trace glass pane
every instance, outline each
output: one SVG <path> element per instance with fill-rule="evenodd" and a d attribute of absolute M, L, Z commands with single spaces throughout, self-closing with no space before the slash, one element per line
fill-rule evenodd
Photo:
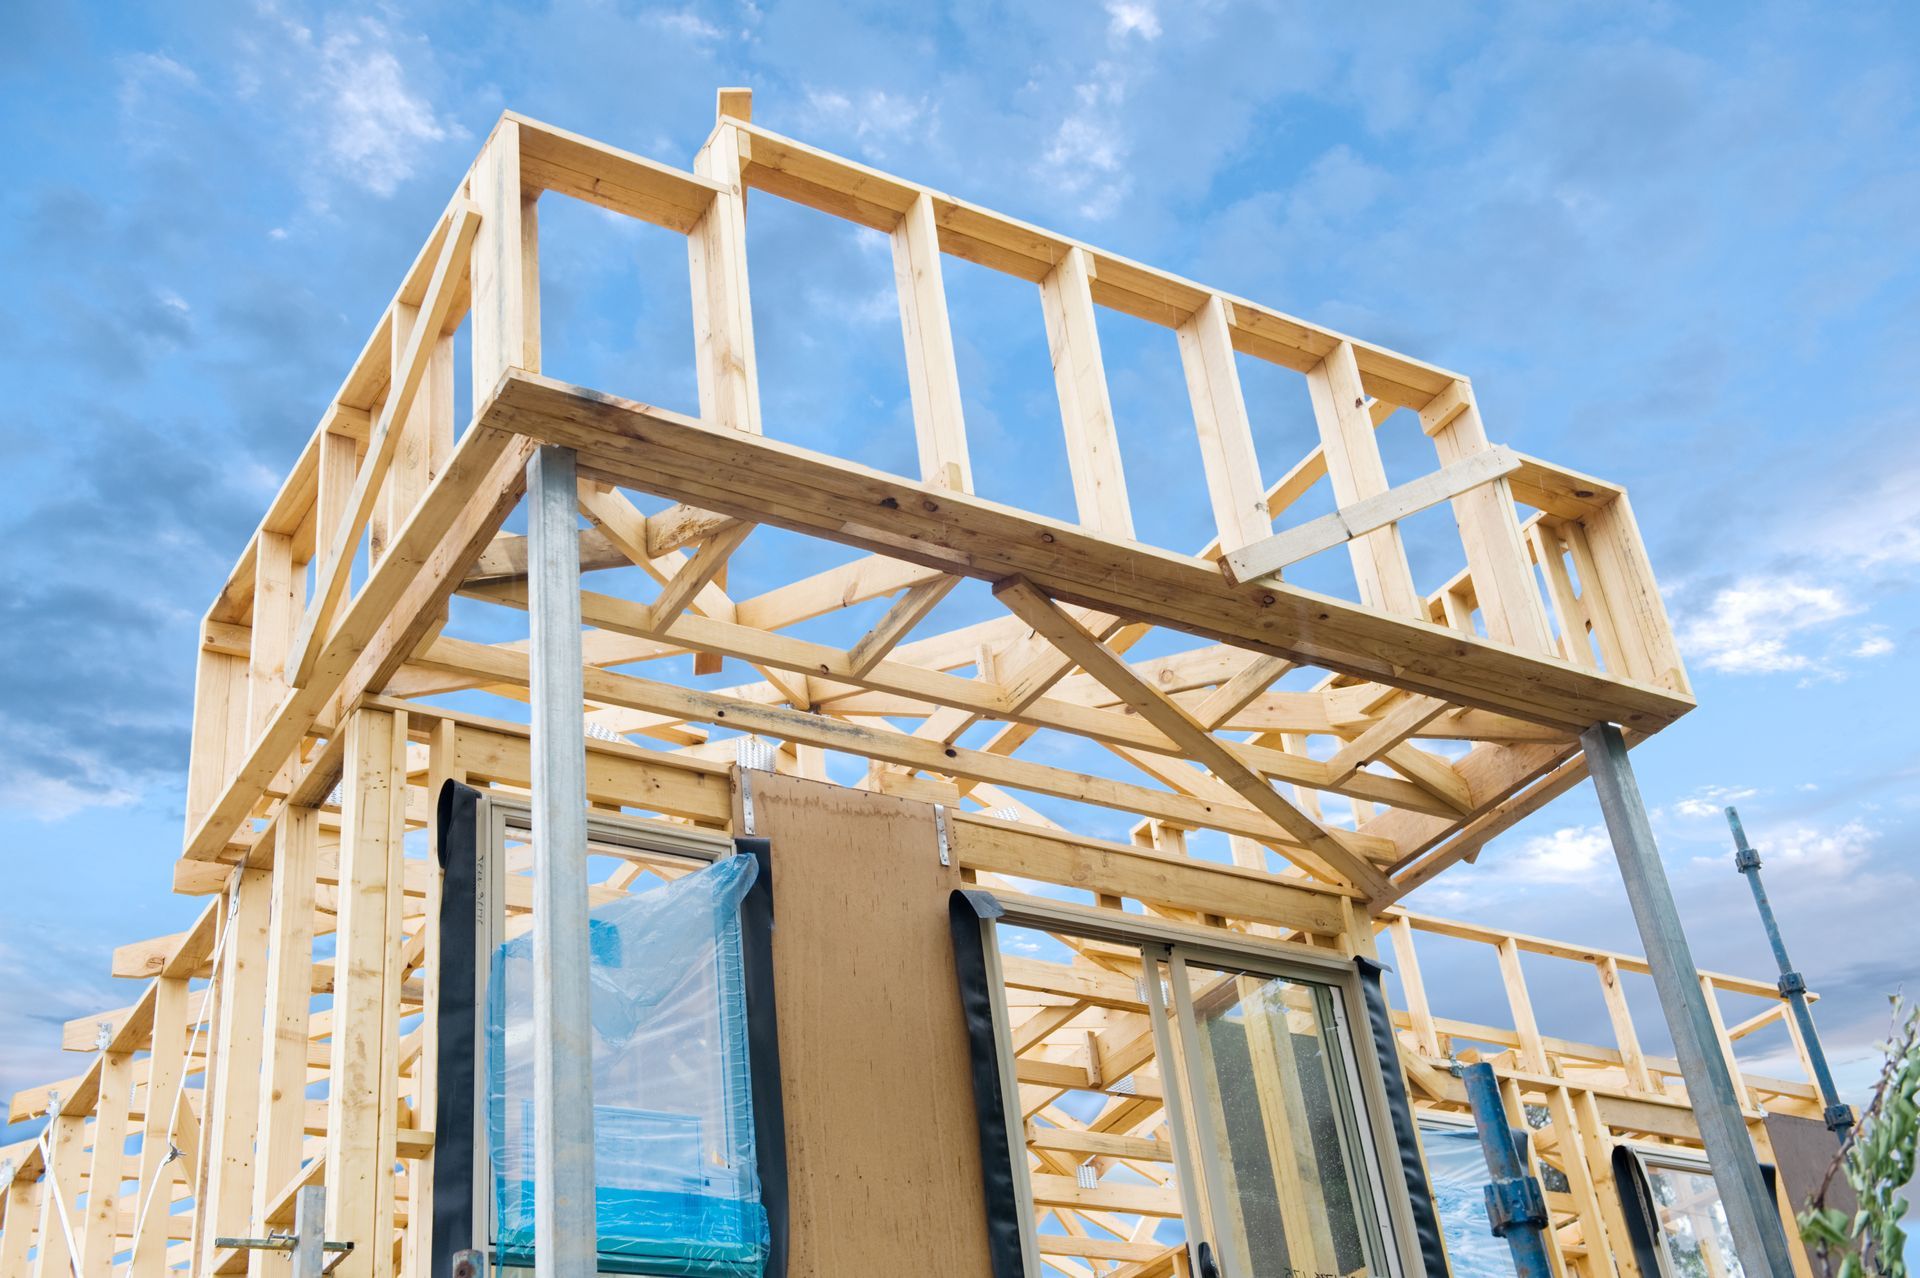
<path fill-rule="evenodd" d="M 757 1180 L 746 1047 L 745 1006 L 737 910 L 758 869 L 752 857 L 727 858 L 710 866 L 666 861 L 594 845 L 593 860 L 606 862 L 588 918 L 592 991 L 596 1204 L 602 1272 L 743 1277 L 761 1273 L 769 1237 Z M 539 922 L 524 907 L 531 895 L 508 884 L 507 941 L 495 949 L 488 978 L 489 1146 L 494 1176 L 494 1239 L 501 1264 L 531 1264 L 534 1232 L 533 933 Z M 508 879 L 531 868 L 531 848 L 516 834 L 505 849 Z"/>
<path fill-rule="evenodd" d="M 1477 1132 L 1472 1127 L 1422 1120 L 1418 1128 L 1437 1214 L 1453 1278 L 1513 1278 L 1516 1272 L 1509 1244 L 1493 1234 L 1484 1196 L 1491 1178 Z"/>
<path fill-rule="evenodd" d="M 1743 1272 L 1735 1252 L 1719 1194 L 1709 1172 L 1649 1164 L 1646 1168 L 1665 1249 L 1674 1278 L 1743 1278 Z"/>
<path fill-rule="evenodd" d="M 1042 1273 L 1084 1278 L 1091 1272 L 1167 1272 L 1184 1250 L 1188 1227 L 1164 1096 L 1166 1083 L 1155 1039 L 1139 950 L 1008 925 L 996 927 L 1023 1119 Z M 1163 1007 L 1170 999 L 1162 979 Z"/>
<path fill-rule="evenodd" d="M 1193 1083 L 1199 1125 L 1220 1174 L 1216 1204 L 1230 1217 L 1217 1225 L 1228 1255 L 1240 1257 L 1247 1278 L 1296 1278 L 1300 1275 L 1375 1273 L 1371 1202 L 1357 1173 L 1352 1114 L 1329 988 L 1305 982 L 1229 972 L 1189 963 L 1186 970 L 1196 1040 Z"/>

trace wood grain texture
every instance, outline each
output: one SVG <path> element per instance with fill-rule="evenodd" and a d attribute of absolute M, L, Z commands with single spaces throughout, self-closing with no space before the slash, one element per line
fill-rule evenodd
<path fill-rule="evenodd" d="M 749 775 L 757 835 L 770 838 L 775 908 L 774 953 L 791 1188 L 792 1278 L 891 1273 L 988 1274 L 990 1270 L 968 1048 L 945 911 L 958 872 L 939 863 L 932 806 L 754 770 Z"/>

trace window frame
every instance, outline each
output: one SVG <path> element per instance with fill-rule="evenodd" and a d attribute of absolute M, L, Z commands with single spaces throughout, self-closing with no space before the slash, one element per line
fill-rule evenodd
<path fill-rule="evenodd" d="M 475 806 L 475 1014 L 483 1022 L 489 1005 L 491 962 L 495 949 L 505 942 L 505 851 L 510 835 L 531 841 L 534 832 L 531 800 L 481 791 Z M 590 857 L 594 843 L 709 865 L 739 854 L 732 835 L 627 814 L 589 810 L 586 817 Z M 533 1270 L 499 1263 L 494 1196 L 494 1175 L 487 1127 L 490 1101 L 486 1033 L 475 1033 L 474 1097 L 473 1219 L 485 1238 L 489 1265 L 502 1275 L 529 1275 Z"/>
<path fill-rule="evenodd" d="M 1144 962 L 1165 964 L 1174 997 L 1170 1005 L 1158 981 L 1144 980 L 1174 1150 L 1174 1165 L 1187 1221 L 1189 1259 L 1198 1274 L 1197 1244 L 1209 1241 L 1224 1278 L 1252 1278 L 1239 1258 L 1222 1249 L 1215 1219 L 1222 1192 L 1221 1170 L 1199 1133 L 1199 1096 L 1184 1068 L 1194 1046 L 1179 1022 L 1191 1018 L 1191 998 L 1183 1001 L 1176 976 L 1190 962 L 1259 977 L 1297 981 L 1329 990 L 1335 1023 L 1325 1028 L 1343 1060 L 1344 1094 L 1351 1113 L 1341 1115 L 1342 1143 L 1358 1165 L 1349 1169 L 1367 1192 L 1372 1237 L 1366 1243 L 1386 1263 L 1383 1278 L 1410 1278 L 1421 1273 L 1411 1206 L 1403 1181 L 1385 1173 L 1400 1164 L 1391 1131 L 1390 1105 L 1378 1057 L 1357 1033 L 1367 1016 L 1359 975 L 1351 957 L 1301 943 L 1254 937 L 1229 938 L 1141 915 L 1089 908 L 1015 893 L 978 889 L 1000 906 L 986 949 L 998 1061 L 1007 1102 L 1004 1114 L 1016 1188 L 1023 1204 L 1020 1221 L 1026 1278 L 1041 1278 L 1023 1121 L 1020 1115 L 1006 989 L 999 965 L 998 930 L 1002 925 L 1062 933 L 1139 948 Z"/>

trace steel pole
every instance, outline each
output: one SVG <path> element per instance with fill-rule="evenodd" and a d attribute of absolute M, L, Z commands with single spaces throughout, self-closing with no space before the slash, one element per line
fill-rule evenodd
<path fill-rule="evenodd" d="M 575 455 L 570 449 L 543 445 L 527 464 L 534 881 L 535 1272 L 538 1278 L 591 1278 L 598 1270 L 590 1008 L 584 712 Z"/>
<path fill-rule="evenodd" d="M 295 1203 L 295 1240 L 291 1255 L 291 1278 L 321 1278 L 325 1271 L 324 1239 L 326 1191 L 324 1185 L 307 1185 L 297 1191 Z"/>
<path fill-rule="evenodd" d="M 1581 733 L 1583 748 L 1674 1045 L 1737 1254 L 1748 1277 L 1790 1278 L 1792 1269 L 1787 1240 L 1772 1195 L 1768 1192 L 1733 1084 L 1730 1065 L 1722 1053 L 1621 733 L 1614 725 L 1602 723 Z"/>
<path fill-rule="evenodd" d="M 1780 971 L 1778 990 L 1789 1003 L 1825 1106 L 1824 1123 L 1843 1143 L 1853 1123 L 1852 1111 L 1839 1096 L 1811 1014 L 1804 978 L 1792 965 L 1760 875 L 1761 861 L 1758 853 L 1748 843 L 1735 807 L 1724 808 L 1736 845 L 1735 867 L 1747 879 Z"/>
<path fill-rule="evenodd" d="M 1491 1178 L 1485 1192 L 1491 1230 L 1509 1244 L 1518 1278 L 1551 1278 L 1553 1271 L 1543 1232 L 1549 1221 L 1541 1187 L 1529 1171 L 1524 1148 L 1530 1134 L 1511 1127 L 1492 1066 L 1483 1062 L 1465 1066 L 1461 1075 Z"/>

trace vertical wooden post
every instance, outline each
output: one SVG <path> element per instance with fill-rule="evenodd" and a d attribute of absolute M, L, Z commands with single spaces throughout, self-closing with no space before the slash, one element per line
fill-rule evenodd
<path fill-rule="evenodd" d="M 452 448 L 454 425 L 453 385 L 454 371 L 452 338 L 444 334 L 429 335 L 426 351 L 427 368 L 404 421 L 393 426 L 400 433 L 383 486 L 383 496 L 370 518 L 370 551 L 375 563 L 382 557 L 387 543 L 407 521 Z M 418 307 L 397 301 L 393 308 L 390 362 L 397 374 L 419 315 Z M 530 207 L 523 215 L 523 232 L 532 212 Z"/>
<path fill-rule="evenodd" d="M 723 115 L 711 137 L 695 157 L 695 172 L 732 188 L 715 196 L 712 204 L 688 236 L 700 417 L 716 427 L 762 433 L 747 268 L 745 230 L 746 194 L 740 171 L 746 157 L 747 138 Z"/>
<path fill-rule="evenodd" d="M 923 477 L 935 486 L 962 491 L 972 490 L 972 479 L 933 201 L 928 193 L 920 193 L 891 234 L 892 247 L 918 453 Z"/>
<path fill-rule="evenodd" d="M 263 730 L 287 692 L 286 662 L 299 617 L 292 537 L 262 529 L 256 539 L 253 622 L 250 655 L 249 686 L 249 742 Z"/>
<path fill-rule="evenodd" d="M 399 921 L 388 918 L 389 885 L 400 876 L 405 790 L 405 714 L 367 709 L 355 712 L 346 724 L 346 792 L 343 813 L 326 1147 L 327 1237 L 357 1244 L 335 1272 L 345 1278 L 385 1278 L 392 1273 L 392 1115 L 382 1113 L 383 1076 L 393 1062 L 385 1007 L 391 930 Z"/>
<path fill-rule="evenodd" d="M 1412 1025 L 1420 1050 L 1430 1056 L 1442 1055 L 1438 1032 L 1431 1010 L 1419 964 L 1413 929 L 1406 917 L 1402 915 L 1392 918 L 1388 926 L 1389 938 Z"/>
<path fill-rule="evenodd" d="M 275 1198 L 299 1170 L 305 1127 L 305 1092 L 308 1079 L 312 961 L 319 813 L 313 808 L 289 806 L 280 817 L 276 842 L 267 958 L 268 972 L 265 1009 L 265 1054 L 262 1066 L 251 1216 L 253 1236 L 263 1236 L 267 1228 L 266 1214 Z M 267 1272 L 273 1258 L 260 1251 L 249 1256 L 249 1272 L 257 1278 Z"/>
<path fill-rule="evenodd" d="M 1593 590 L 1603 601 L 1625 659 L 1625 669 L 1617 667 L 1612 672 L 1678 691 L 1689 690 L 1670 623 L 1627 497 L 1624 492 L 1605 506 L 1587 515 L 1583 521 L 1589 561 L 1580 565 L 1584 590 Z"/>
<path fill-rule="evenodd" d="M 268 931 L 273 871 L 242 868 L 235 873 L 222 957 L 218 1014 L 210 1023 L 209 1039 L 220 1044 L 220 1067 L 205 1092 L 202 1126 L 202 1157 L 206 1172 L 204 1197 L 196 1204 L 197 1229 L 196 1248 L 202 1267 L 211 1264 L 215 1236 L 243 1235 L 250 1221 L 256 1127 L 259 1119 L 260 1064 L 262 1049 L 262 1010 L 266 995 Z"/>
<path fill-rule="evenodd" d="M 31 1278 L 67 1278 L 78 1257 L 72 1256 L 67 1234 L 70 1226 L 77 1242 L 81 1229 L 81 1213 L 76 1205 L 81 1177 L 80 1160 L 84 1151 L 86 1115 L 58 1113 L 50 1119 L 51 1136 L 48 1142 L 48 1163 L 43 1181 L 40 1217 L 37 1232 L 39 1241 L 31 1271 Z"/>
<path fill-rule="evenodd" d="M 1601 959 L 1596 966 L 1613 1029 L 1616 1043 L 1622 1055 L 1630 1086 L 1637 1090 L 1648 1092 L 1656 1091 L 1621 982 L 1617 961 L 1609 956 Z"/>
<path fill-rule="evenodd" d="M 1343 507 L 1387 491 L 1389 487 L 1353 348 L 1343 340 L 1306 377 L 1336 502 Z M 1348 543 L 1363 604 L 1403 616 L 1425 618 L 1426 604 L 1415 587 L 1397 524 L 1363 534 Z"/>
<path fill-rule="evenodd" d="M 1202 459 L 1222 552 L 1229 552 L 1271 535 L 1272 525 L 1232 347 L 1230 318 L 1225 300 L 1214 294 L 1178 330 L 1179 345 L 1202 452 Z"/>
<path fill-rule="evenodd" d="M 109 1278 L 120 1224 L 121 1184 L 124 1175 L 125 1143 L 132 1084 L 132 1053 L 128 1051 L 103 1051 L 91 1136 L 92 1148 L 89 1163 L 87 1200 L 81 1270 L 82 1278 Z"/>
<path fill-rule="evenodd" d="M 172 1158 L 171 1123 L 184 1074 L 189 1035 L 187 978 L 162 975 L 155 982 L 156 994 L 148 1068 L 130 1278 L 160 1278 L 167 1268 L 167 1224 L 180 1164 Z"/>
<path fill-rule="evenodd" d="M 215 651 L 203 645 L 198 658 L 187 787 L 187 833 L 191 837 L 224 791 L 230 774 L 229 761 L 244 748 L 244 742 L 230 741 L 236 721 L 244 722 L 248 716 L 247 659 Z"/>
<path fill-rule="evenodd" d="M 1451 500 L 1488 637 L 1530 653 L 1552 653 L 1552 644 L 1540 592 L 1524 546 L 1510 483 L 1503 477 L 1478 486 Z M 1447 465 L 1490 447 L 1469 383 L 1457 381 L 1421 412 L 1422 429 L 1433 439 L 1440 464 Z"/>
<path fill-rule="evenodd" d="M 1531 1002 L 1521 961 L 1521 953 L 1515 940 L 1511 936 L 1500 939 L 1497 946 L 1500 969 L 1526 1067 L 1531 1072 L 1542 1074 L 1551 1073 L 1551 1067 Z"/>
<path fill-rule="evenodd" d="M 1055 377 L 1079 519 L 1083 525 L 1112 536 L 1133 539 L 1134 529 L 1091 293 L 1094 265 L 1088 251 L 1075 245 L 1040 285 L 1051 360 Z"/>
<path fill-rule="evenodd" d="M 28 1253 L 36 1237 L 36 1227 L 40 1218 L 45 1181 L 16 1173 L 7 1190 L 6 1209 L 4 1228 L 0 1230 L 0 1274 L 17 1275 L 26 1273 L 28 1268 Z"/>
<path fill-rule="evenodd" d="M 536 201 L 525 197 L 521 175 L 519 123 L 511 119 L 501 119 L 470 172 L 468 192 L 482 215 L 470 256 L 472 348 L 472 401 L 476 414 L 488 401 L 508 368 L 538 373 L 540 364 Z M 332 1193 L 327 1200 L 330 1213 L 337 1207 Z"/>

